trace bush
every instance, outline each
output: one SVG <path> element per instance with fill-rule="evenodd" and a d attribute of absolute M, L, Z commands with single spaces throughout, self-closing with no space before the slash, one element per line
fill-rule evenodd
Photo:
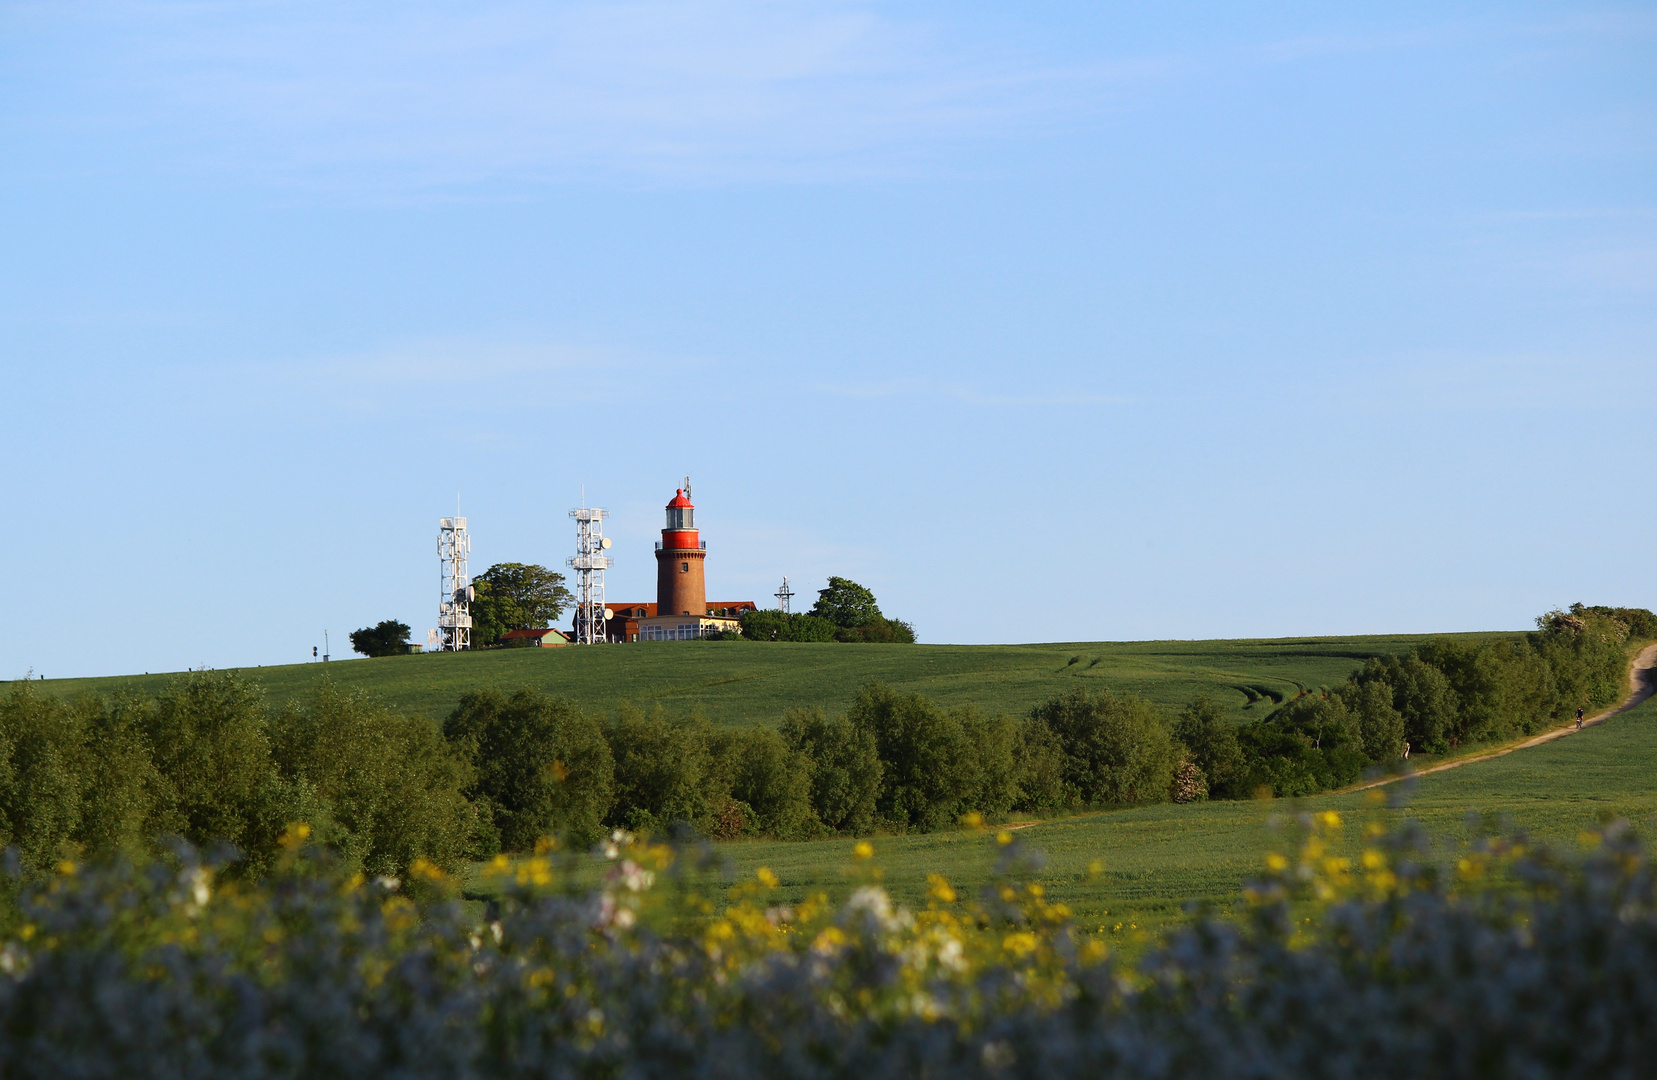
<path fill-rule="evenodd" d="M 1364 751 L 1359 722 L 1338 695 L 1307 693 L 1285 704 L 1262 720 L 1239 731 L 1239 740 L 1251 765 L 1244 784 L 1250 792 L 1267 787 L 1276 797 L 1301 797 L 1357 781 L 1369 759 Z"/>
<path fill-rule="evenodd" d="M 882 781 L 876 809 L 880 818 L 893 828 L 929 831 L 954 824 L 962 813 L 975 808 L 967 804 L 980 787 L 975 752 L 959 715 L 942 711 L 919 694 L 900 694 L 881 684 L 873 683 L 861 688 L 847 715 L 852 724 L 873 736 L 882 762 Z"/>
<path fill-rule="evenodd" d="M 1166 801 L 1179 755 L 1167 723 L 1153 704 L 1135 694 L 1119 695 L 1106 690 L 1093 694 L 1078 690 L 1056 697 L 1032 710 L 1032 716 L 1043 722 L 1056 738 L 1064 758 L 1064 778 L 1069 801 L 1090 805 L 1120 805 Z"/>
<path fill-rule="evenodd" d="M 971 708 L 956 711 L 974 758 L 970 774 L 977 781 L 964 798 L 965 809 L 978 811 L 995 821 L 1004 817 L 1023 799 L 1024 760 L 1022 754 L 1023 726 L 1015 719 L 1004 714 L 986 718 Z"/>
<path fill-rule="evenodd" d="M 604 734 L 614 761 L 615 796 L 607 823 L 648 832 L 660 831 L 682 821 L 708 830 L 714 814 L 723 809 L 730 797 L 729 776 L 710 753 L 711 727 L 703 717 L 670 718 L 658 708 L 647 715 L 635 707 L 623 706 L 605 727 Z"/>
<path fill-rule="evenodd" d="M 1383 682 L 1372 681 L 1365 683 L 1349 683 L 1341 688 L 1340 699 L 1356 723 L 1359 745 L 1370 762 L 1388 762 L 1402 758 L 1406 727 L 1403 716 L 1393 707 L 1393 689 Z"/>
<path fill-rule="evenodd" d="M 421 856 L 451 872 L 459 869 L 476 829 L 476 812 L 464 793 L 472 778 L 472 768 L 458 758 L 432 723 L 378 706 L 361 693 L 342 692 L 325 679 L 305 702 L 291 704 L 274 715 L 271 727 L 272 754 L 280 776 L 305 787 L 326 805 L 331 829 L 314 834 L 336 846 L 348 864 L 373 875 L 397 875 Z"/>
<path fill-rule="evenodd" d="M 241 870 L 255 875 L 267 867 L 289 822 L 326 819 L 326 811 L 307 784 L 282 780 L 272 758 L 262 694 L 255 685 L 228 673 L 198 672 L 171 682 L 154 701 L 133 705 L 133 718 L 151 752 L 156 778 L 155 814 L 149 825 L 153 834 L 174 834 L 202 847 L 218 842 L 232 844 L 247 855 Z"/>
<path fill-rule="evenodd" d="M 384 620 L 373 627 L 353 631 L 349 636 L 354 651 L 371 658 L 404 654 L 407 650 L 410 627 L 396 620 Z"/>
<path fill-rule="evenodd" d="M 553 699 L 537 690 L 523 689 L 508 697 L 495 689 L 465 694 L 445 722 L 442 735 L 474 773 L 468 792 L 487 816 L 497 842 L 508 850 L 529 851 L 542 836 L 558 833 L 580 848 L 595 844 L 615 803 L 615 767 L 610 747 L 599 724 L 570 703 Z M 487 854 L 488 840 L 473 844 L 473 854 Z"/>
<path fill-rule="evenodd" d="M 743 638 L 759 641 L 825 642 L 835 640 L 836 626 L 827 620 L 810 614 L 791 614 L 769 609 L 746 611 L 739 618 Z"/>
<path fill-rule="evenodd" d="M 821 710 L 794 709 L 786 713 L 778 733 L 810 762 L 811 802 L 816 819 L 826 828 L 842 833 L 863 834 L 873 830 L 884 769 L 874 733 L 843 718 L 827 719 Z"/>
<path fill-rule="evenodd" d="M 585 890 L 563 876 L 571 867 L 543 857 L 504 867 L 487 929 L 460 903 L 415 908 L 405 897 L 297 850 L 269 883 L 222 890 L 212 867 L 185 850 L 176 864 L 83 866 L 26 885 L 0 944 L 0 1075 L 20 1078 L 88 1076 L 480 1080 L 486 1077 L 903 1077 L 1191 1080 L 1297 1077 L 1452 1080 L 1468 1077 L 1644 1077 L 1657 1057 L 1657 899 L 1649 854 L 1620 827 L 1606 829 L 1588 853 L 1551 851 L 1522 837 L 1485 839 L 1445 859 L 1407 829 L 1378 837 L 1359 865 L 1333 872 L 1315 817 L 1306 844 L 1248 887 L 1233 913 L 1200 915 L 1131 961 L 1089 935 L 1015 873 L 1032 856 L 1010 843 L 984 900 L 962 900 L 939 878 L 926 910 L 904 911 L 877 885 L 862 886 L 843 904 L 778 905 L 762 875 L 721 907 L 675 902 L 691 890 L 650 884 L 694 859 L 691 852 L 618 845 L 605 886 Z M 1460 861 L 1478 874 L 1438 874 L 1435 867 Z"/>
<path fill-rule="evenodd" d="M 812 761 L 807 755 L 794 747 L 776 730 L 765 726 L 717 732 L 713 738 L 713 754 L 726 770 L 731 798 L 745 805 L 754 815 L 750 831 L 780 839 L 805 839 L 821 829 L 813 809 Z"/>
<path fill-rule="evenodd" d="M 1219 705 L 1206 695 L 1200 696 L 1183 709 L 1173 723 L 1173 735 L 1186 748 L 1191 764 L 1202 773 L 1204 793 L 1227 798 L 1243 798 L 1252 793 L 1246 790 L 1247 766 L 1238 736 L 1237 726 L 1227 719 Z"/>
<path fill-rule="evenodd" d="M 1030 716 L 1020 722 L 1018 752 L 1019 770 L 1018 779 L 1019 795 L 1013 810 L 1041 814 L 1052 814 L 1062 809 L 1070 803 L 1065 781 L 1065 760 L 1062 746 L 1050 727 L 1040 717 Z"/>
<path fill-rule="evenodd" d="M 834 631 L 834 640 L 849 643 L 892 643 L 915 644 L 916 638 L 912 626 L 906 622 L 876 616 L 854 627 L 843 627 Z"/>
<path fill-rule="evenodd" d="M 1557 610 L 1537 618 L 1538 631 L 1529 636 L 1529 641 L 1550 667 L 1558 697 L 1555 715 L 1561 717 L 1574 713 L 1575 708 L 1592 709 L 1617 701 L 1625 692 L 1627 661 L 1624 645 L 1630 634 L 1628 623 L 1579 605 L 1568 614 Z"/>
<path fill-rule="evenodd" d="M 0 707 L 0 829 L 4 829 L 3 843 L 16 848 L 24 865 L 37 870 L 70 853 L 82 820 L 83 793 L 95 779 L 87 751 L 84 713 L 53 699 L 43 698 L 26 684 L 14 687 Z"/>
<path fill-rule="evenodd" d="M 1401 657 L 1371 658 L 1353 678 L 1357 683 L 1378 682 L 1392 690 L 1394 708 L 1403 718 L 1406 738 L 1415 749 L 1431 753 L 1443 753 L 1449 749 L 1448 737 L 1455 728 L 1457 711 L 1456 698 L 1444 673 L 1424 660 L 1417 652 Z"/>

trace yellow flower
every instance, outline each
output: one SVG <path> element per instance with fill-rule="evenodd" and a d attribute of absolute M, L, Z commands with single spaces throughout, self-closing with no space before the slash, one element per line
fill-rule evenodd
<path fill-rule="evenodd" d="M 1034 933 L 1025 931 L 1007 934 L 1002 944 L 1004 950 L 1011 953 L 1016 957 L 1022 957 L 1034 951 L 1037 947 L 1037 939 Z"/>
<path fill-rule="evenodd" d="M 780 880 L 777 876 L 770 868 L 762 866 L 758 868 L 755 875 L 760 884 L 769 889 L 777 888 L 780 884 Z"/>
<path fill-rule="evenodd" d="M 932 902 L 947 904 L 954 903 L 957 898 L 957 894 L 942 875 L 935 873 L 929 873 L 927 878 L 928 884 L 928 897 Z"/>
<path fill-rule="evenodd" d="M 1266 864 L 1269 869 L 1274 872 L 1281 872 L 1287 869 L 1289 862 L 1285 856 L 1279 853 L 1271 853 L 1266 856 Z"/>
<path fill-rule="evenodd" d="M 1340 829 L 1342 826 L 1342 821 L 1340 816 L 1337 812 L 1330 810 L 1322 813 L 1318 815 L 1318 819 L 1326 828 L 1333 829 Z"/>
<path fill-rule="evenodd" d="M 1002 830 L 997 833 L 996 839 L 998 844 L 1004 846 L 1012 843 L 1013 839 L 1012 833 L 1006 830 Z"/>
<path fill-rule="evenodd" d="M 960 823 L 967 828 L 975 830 L 984 828 L 984 819 L 982 814 L 976 811 L 961 815 Z"/>
<path fill-rule="evenodd" d="M 867 841 L 859 841 L 854 845 L 853 852 L 853 858 L 860 860 L 866 860 L 872 858 L 874 854 L 874 847 Z"/>

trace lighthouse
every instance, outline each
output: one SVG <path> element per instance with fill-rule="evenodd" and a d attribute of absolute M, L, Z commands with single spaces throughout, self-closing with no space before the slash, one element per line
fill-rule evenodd
<path fill-rule="evenodd" d="M 655 553 L 658 565 L 658 590 L 657 611 L 659 616 L 705 616 L 707 612 L 704 565 L 706 554 L 705 543 L 700 541 L 694 518 L 694 507 L 685 489 L 681 487 L 666 507 L 666 523 Z"/>
<path fill-rule="evenodd" d="M 740 629 L 740 614 L 757 607 L 752 601 L 707 604 L 704 566 L 707 555 L 706 543 L 700 539 L 688 478 L 665 508 L 667 518 L 654 554 L 657 561 L 657 601 L 654 605 L 620 604 L 608 632 L 611 640 L 628 641 L 690 640 L 717 636 L 723 631 Z"/>

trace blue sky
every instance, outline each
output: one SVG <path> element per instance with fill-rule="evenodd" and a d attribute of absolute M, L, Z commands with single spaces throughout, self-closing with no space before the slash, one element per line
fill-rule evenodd
<path fill-rule="evenodd" d="M 0 489 L 9 528 L 0 678 L 297 662 L 323 639 L 386 618 L 435 625 L 437 518 L 460 507 L 474 529 L 474 573 L 499 560 L 564 565 L 580 495 L 613 511 L 612 600 L 651 599 L 661 506 L 691 473 L 717 598 L 768 600 L 784 574 L 808 593 L 832 573 L 861 580 L 928 642 L 967 642 L 1271 636 L 1512 628 L 1571 600 L 1657 606 L 1657 441 L 1649 416 L 1657 375 L 1657 15 L 1641 4 L 705 3 L 86 2 L 0 3 Z"/>

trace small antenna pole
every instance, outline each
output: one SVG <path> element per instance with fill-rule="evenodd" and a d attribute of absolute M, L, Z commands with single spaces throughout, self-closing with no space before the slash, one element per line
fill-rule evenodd
<path fill-rule="evenodd" d="M 329 662 L 331 650 L 329 644 L 329 631 L 325 628 L 325 641 L 323 659 L 324 663 Z"/>

